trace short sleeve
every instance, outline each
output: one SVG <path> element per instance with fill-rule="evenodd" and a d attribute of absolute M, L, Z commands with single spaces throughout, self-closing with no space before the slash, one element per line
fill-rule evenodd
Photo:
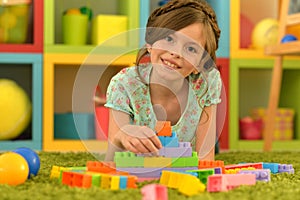
<path fill-rule="evenodd" d="M 210 71 L 207 77 L 208 88 L 207 93 L 206 100 L 204 105 L 207 106 L 209 106 L 213 104 L 217 104 L 221 102 L 221 98 L 222 82 L 221 78 L 220 73 L 217 69 Z"/>
<path fill-rule="evenodd" d="M 124 113 L 132 114 L 132 110 L 130 106 L 130 100 L 127 92 L 124 85 L 123 86 L 124 81 L 122 78 L 121 74 L 117 74 L 112 78 L 108 87 L 107 90 L 106 99 L 107 97 L 105 107 L 111 108 L 116 110 L 126 112 Z"/>

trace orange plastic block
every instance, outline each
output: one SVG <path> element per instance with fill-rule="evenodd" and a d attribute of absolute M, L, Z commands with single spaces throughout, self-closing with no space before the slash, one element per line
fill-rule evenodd
<path fill-rule="evenodd" d="M 87 170 L 90 171 L 98 172 L 103 173 L 116 173 L 116 167 L 114 162 L 106 162 L 92 161 L 88 161 L 87 164 Z"/>
<path fill-rule="evenodd" d="M 172 135 L 171 122 L 169 121 L 158 121 L 156 124 L 155 131 L 157 132 L 157 136 L 166 136 L 171 137 Z"/>
<path fill-rule="evenodd" d="M 128 175 L 127 178 L 127 188 L 137 188 L 136 181 L 137 183 L 137 177 L 136 176 Z"/>
<path fill-rule="evenodd" d="M 75 172 L 65 171 L 64 171 L 62 175 L 62 184 L 63 184 L 76 187 L 80 187 L 87 188 L 91 187 L 92 178 L 93 177 L 87 174 L 83 174 Z"/>
<path fill-rule="evenodd" d="M 218 160 L 214 161 L 208 160 L 199 160 L 198 165 L 198 169 L 206 169 L 220 167 L 222 169 L 222 173 L 225 173 L 225 168 L 224 161 Z"/>

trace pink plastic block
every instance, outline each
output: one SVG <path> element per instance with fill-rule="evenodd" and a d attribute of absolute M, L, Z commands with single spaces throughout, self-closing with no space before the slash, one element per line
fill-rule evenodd
<path fill-rule="evenodd" d="M 159 152 L 164 154 L 163 155 L 159 154 L 162 156 L 167 157 L 191 157 L 192 155 L 192 148 L 190 144 L 190 142 L 179 142 L 179 147 L 163 147 L 164 150 L 163 150 Z"/>
<path fill-rule="evenodd" d="M 256 175 L 254 174 L 219 174 L 217 175 L 212 175 L 208 177 L 207 184 L 207 191 L 211 192 L 226 191 L 233 189 L 241 185 L 255 185 L 256 183 Z"/>
<path fill-rule="evenodd" d="M 163 185 L 157 184 L 148 184 L 150 185 L 145 185 L 145 186 L 141 188 L 141 192 L 143 196 L 142 199 L 143 200 L 168 200 L 168 196 L 167 187 Z"/>

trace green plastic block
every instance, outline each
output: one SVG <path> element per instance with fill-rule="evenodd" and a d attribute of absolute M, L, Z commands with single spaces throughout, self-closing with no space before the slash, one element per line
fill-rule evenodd
<path fill-rule="evenodd" d="M 100 187 L 101 183 L 101 175 L 99 174 L 95 174 L 93 175 L 92 176 L 92 186 Z"/>
<path fill-rule="evenodd" d="M 187 172 L 196 172 L 198 174 L 198 178 L 202 183 L 206 185 L 207 184 L 207 180 L 208 176 L 213 175 L 214 173 L 214 169 L 201 169 L 197 170 L 187 170 Z"/>
<path fill-rule="evenodd" d="M 199 161 L 198 157 L 197 152 L 192 152 L 192 157 L 186 157 L 182 158 L 185 159 L 185 167 L 198 167 L 198 161 Z"/>
<path fill-rule="evenodd" d="M 186 166 L 185 163 L 185 158 L 184 157 L 180 157 L 178 158 L 172 158 L 171 168 L 172 167 L 185 167 Z"/>

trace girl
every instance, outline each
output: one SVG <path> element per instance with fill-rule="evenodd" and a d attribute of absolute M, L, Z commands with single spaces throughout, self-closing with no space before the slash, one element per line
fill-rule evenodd
<path fill-rule="evenodd" d="M 200 159 L 214 160 L 214 149 L 216 138 L 216 104 L 220 103 L 221 81 L 220 75 L 214 64 L 216 57 L 215 52 L 218 46 L 220 31 L 218 27 L 215 13 L 205 1 L 197 0 L 172 0 L 163 6 L 154 10 L 148 19 L 145 39 L 147 44 L 137 53 L 136 66 L 123 69 L 117 75 L 113 77 L 108 88 L 106 107 L 110 108 L 109 129 L 109 147 L 106 156 L 106 160 L 113 160 L 114 152 L 127 150 L 136 153 L 157 153 L 162 146 L 154 131 L 157 121 L 171 121 L 172 131 L 176 133 L 179 141 L 191 142 Z M 151 62 L 142 64 L 141 60 L 148 56 Z"/>

